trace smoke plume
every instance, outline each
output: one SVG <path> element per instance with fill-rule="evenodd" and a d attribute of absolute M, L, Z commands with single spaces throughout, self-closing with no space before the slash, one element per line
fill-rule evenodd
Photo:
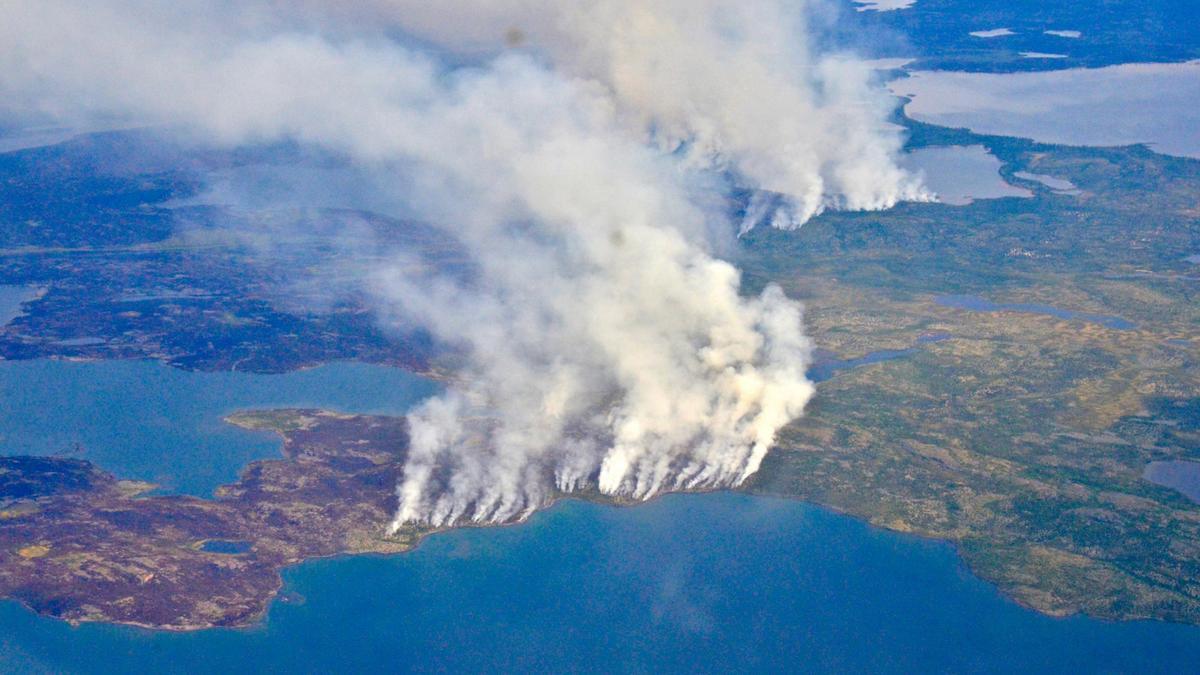
<path fill-rule="evenodd" d="M 122 116 L 225 146 L 288 139 L 344 155 L 363 171 L 395 178 L 395 190 L 425 219 L 449 231 L 473 258 L 470 278 L 414 273 L 408 264 L 382 265 L 362 280 L 385 322 L 419 323 L 467 356 L 455 386 L 410 414 L 412 437 L 394 526 L 520 519 L 562 492 L 588 490 L 642 500 L 664 490 L 738 485 L 755 472 L 781 426 L 800 415 L 813 390 L 805 375 L 810 348 L 801 328 L 801 307 L 772 285 L 755 298 L 741 295 L 738 270 L 713 254 L 734 229 L 727 194 L 735 186 L 756 191 L 740 227 L 767 220 L 777 227 L 795 228 L 826 208 L 877 209 L 929 195 L 894 162 L 902 140 L 885 121 L 893 102 L 872 83 L 869 67 L 846 56 L 814 54 L 803 3 L 778 0 L 589 0 L 569 4 L 545 0 L 375 1 L 347 9 L 328 2 L 199 2 L 181 9 L 141 0 L 0 2 L 0 91 L 9 107 L 70 119 Z"/>

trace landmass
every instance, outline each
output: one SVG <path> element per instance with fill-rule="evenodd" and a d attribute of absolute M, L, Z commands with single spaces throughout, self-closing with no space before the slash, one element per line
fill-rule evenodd
<path fill-rule="evenodd" d="M 35 611 L 73 622 L 104 621 L 175 630 L 245 625 L 259 619 L 281 586 L 280 569 L 310 558 L 354 553 L 395 553 L 411 549 L 419 533 L 408 531 L 386 537 L 385 526 L 395 509 L 394 491 L 408 437 L 403 418 L 358 417 L 317 411 L 289 410 L 234 415 L 229 421 L 242 427 L 275 430 L 284 435 L 284 458 L 250 464 L 236 483 L 221 487 L 214 499 L 144 495 L 153 485 L 123 481 L 82 460 L 50 457 L 0 457 L 0 590 L 0 595 L 16 598 Z"/>
<path fill-rule="evenodd" d="M 885 214 L 832 214 L 795 239 L 763 229 L 743 264 L 753 277 L 777 282 L 807 302 L 806 324 L 818 345 L 849 359 L 880 350 L 910 349 L 905 356 L 840 372 L 821 386 L 804 419 L 787 427 L 750 489 L 824 504 L 889 529 L 953 541 L 971 570 L 1028 607 L 1059 616 L 1079 612 L 1110 619 L 1157 619 L 1200 624 L 1200 506 L 1179 493 L 1142 479 L 1149 461 L 1200 458 L 1200 268 L 1186 259 L 1200 244 L 1200 162 L 1162 157 L 1142 148 L 1068 148 L 913 124 L 917 142 L 980 141 L 1004 161 L 1006 178 L 1021 170 L 1070 179 L 1082 193 L 1068 196 L 1025 182 L 1036 198 L 987 200 L 941 213 L 946 207 L 907 204 Z M 982 296 L 987 302 L 962 302 L 963 296 Z"/>
<path fill-rule="evenodd" d="M 1148 462 L 1200 458 L 1200 270 L 1189 258 L 1200 253 L 1200 161 L 1162 156 L 1143 148 L 1069 148 L 905 122 L 914 146 L 982 144 L 1003 161 L 1003 176 L 1036 196 L 977 201 L 969 205 L 907 204 L 882 213 L 828 213 L 795 232 L 754 229 L 733 254 L 750 293 L 772 281 L 807 304 L 806 326 L 820 352 L 818 395 L 805 416 L 787 427 L 747 490 L 822 504 L 888 529 L 954 542 L 971 570 L 1022 604 L 1045 613 L 1200 623 L 1200 504 L 1141 477 Z M 253 623 L 280 586 L 278 569 L 316 556 L 407 551 L 425 532 L 385 536 L 406 439 L 403 420 L 303 411 L 237 414 L 234 424 L 278 430 L 285 438 L 284 458 L 257 463 L 211 500 L 153 495 L 75 458 L 0 458 L 0 595 L 17 598 L 38 612 L 73 621 L 112 621 L 174 630 Z M 78 231 L 77 241 L 31 242 L 16 221 L 0 219 L 0 283 L 37 285 L 47 290 L 0 332 L 0 354 L 6 358 L 158 358 L 186 368 L 278 371 L 342 357 L 388 362 L 424 372 L 439 367 L 437 351 L 419 333 L 383 334 L 365 309 L 351 300 L 318 309 L 289 307 L 278 290 L 277 258 L 227 243 L 209 248 L 153 227 Z M 429 265 L 461 265 L 447 243 L 427 240 L 407 224 L 379 220 L 381 232 L 410 241 Z M 88 190 L 136 191 L 159 180 L 166 195 L 191 182 L 134 171 Z M 143 218 L 158 207 L 141 204 L 111 209 L 113 220 Z M 1066 195 L 1017 173 L 1068 180 L 1078 191 Z M 32 171 L 4 189 L 15 191 L 41 174 Z M 158 232 L 153 240 L 127 241 L 136 232 Z"/>

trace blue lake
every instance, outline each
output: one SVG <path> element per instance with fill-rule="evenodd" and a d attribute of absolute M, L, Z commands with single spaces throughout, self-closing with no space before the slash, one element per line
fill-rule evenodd
<path fill-rule="evenodd" d="M 896 350 L 881 350 L 869 353 L 861 357 L 851 359 L 818 361 L 811 366 L 806 374 L 809 379 L 816 383 L 824 382 L 834 376 L 837 372 L 871 364 L 903 358 L 915 353 L 916 347 Z"/>
<path fill-rule="evenodd" d="M 903 349 L 881 350 L 870 352 L 860 357 L 851 359 L 839 359 L 827 358 L 819 359 L 810 366 L 806 374 L 809 379 L 817 383 L 826 381 L 834 376 L 838 372 L 876 363 L 884 362 L 908 357 L 918 351 L 917 346 Z M 952 338 L 952 334 L 941 332 L 934 332 L 921 335 L 916 338 L 916 345 L 931 344 L 944 341 Z"/>
<path fill-rule="evenodd" d="M 1014 73 L 935 71 L 909 71 L 909 77 L 890 81 L 889 86 L 895 94 L 913 99 L 904 106 L 907 115 L 919 121 L 955 128 L 965 127 L 976 133 L 1023 137 L 1054 144 L 1093 146 L 1108 146 L 1147 143 L 1156 151 L 1177 156 L 1200 158 L 1200 134 L 1195 133 L 1196 108 L 1200 101 L 1200 60 L 1171 63 L 1130 63 L 1100 68 L 1076 68 Z M 1055 56 L 1045 52 L 1025 52 L 1029 58 Z"/>
<path fill-rule="evenodd" d="M 1071 195 L 1078 195 L 1082 193 L 1071 181 L 1047 175 L 1018 171 L 1013 174 L 1016 178 L 1033 181 L 1039 183 L 1060 194 Z"/>
<path fill-rule="evenodd" d="M 0 326 L 2 326 L 21 314 L 22 310 L 21 305 L 37 296 L 37 289 L 24 286 L 0 285 Z"/>
<path fill-rule="evenodd" d="M 253 543 L 249 541 L 207 540 L 200 547 L 201 551 L 231 555 L 243 554 L 250 551 L 253 547 Z"/>
<path fill-rule="evenodd" d="M 1130 330 L 1136 328 L 1136 324 L 1120 317 L 1080 312 L 1058 308 L 1047 305 L 1023 303 L 995 303 L 977 296 L 959 295 L 946 295 L 935 298 L 935 302 L 944 306 L 972 311 L 991 312 L 1007 311 L 1047 315 L 1069 320 L 1075 320 L 1098 324 L 1110 328 L 1121 330 Z"/>
<path fill-rule="evenodd" d="M 273 434 L 243 430 L 224 423 L 222 417 L 241 408 L 318 407 L 352 413 L 403 414 L 415 403 L 438 391 L 436 384 L 396 368 L 348 362 L 279 375 L 189 372 L 146 361 L 77 362 L 56 360 L 0 361 L 0 455 L 42 455 L 63 454 L 88 460 L 120 477 L 157 482 L 163 491 L 208 497 L 218 485 L 234 481 L 242 468 L 253 460 L 278 456 L 281 441 Z"/>
<path fill-rule="evenodd" d="M 1002 162 L 981 145 L 967 146 L 943 146 L 923 147 L 901 157 L 902 164 L 911 171 L 920 172 L 924 177 L 926 186 L 937 194 L 940 201 L 952 205 L 966 205 L 977 199 L 992 199 L 1006 197 L 1032 198 L 1033 193 L 1026 189 L 1011 185 L 1004 180 L 1000 173 Z"/>
<path fill-rule="evenodd" d="M 640 507 L 619 508 L 567 502 L 518 527 L 457 531 L 434 536 L 409 555 L 318 560 L 287 571 L 283 600 L 276 602 L 264 624 L 250 629 L 171 634 L 100 625 L 71 626 L 35 616 L 12 602 L 0 603 L 0 672 L 354 672 L 358 671 L 555 672 L 1014 672 L 1191 672 L 1200 661 L 1200 629 L 1161 623 L 1109 623 L 1084 618 L 1052 619 L 1020 608 L 965 571 L 950 545 L 879 531 L 855 520 L 796 502 L 725 493 L 668 497 Z"/>
<path fill-rule="evenodd" d="M 1171 488 L 1183 494 L 1193 501 L 1200 504 L 1200 462 L 1188 460 L 1152 461 L 1146 467 L 1143 474 L 1143 478 L 1156 484 Z"/>

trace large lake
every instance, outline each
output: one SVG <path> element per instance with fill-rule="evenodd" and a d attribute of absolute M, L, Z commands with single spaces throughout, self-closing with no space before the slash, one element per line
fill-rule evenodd
<path fill-rule="evenodd" d="M 0 361 L 0 454 L 65 455 L 88 460 L 121 477 L 157 482 L 165 492 L 209 496 L 218 485 L 233 482 L 247 462 L 278 456 L 282 441 L 272 434 L 245 430 L 223 423 L 222 417 L 241 408 L 317 407 L 352 413 L 401 414 L 437 390 L 436 384 L 396 368 L 348 362 L 279 375 L 187 372 L 150 361 L 77 362 L 56 360 Z"/>
<path fill-rule="evenodd" d="M 284 593 L 264 623 L 250 629 L 171 634 L 107 625 L 72 626 L 32 614 L 12 601 L 0 602 L 0 672 L 58 672 L 197 671 L 218 672 L 390 670 L 709 671 L 722 669 L 922 672 L 945 671 L 1116 670 L 1181 671 L 1200 661 L 1200 629 L 1149 622 L 1117 624 L 1078 618 L 1057 621 L 1020 608 L 965 571 L 950 545 L 875 530 L 853 519 L 795 502 L 724 493 L 668 497 L 636 508 L 614 508 L 569 501 L 513 528 L 458 530 L 433 537 L 412 554 L 316 560 L 287 571 Z M 159 481 L 172 490 L 200 495 L 233 478 L 246 461 L 278 453 L 278 439 L 225 426 L 220 417 L 236 408 L 303 405 L 362 412 L 399 413 L 437 390 L 434 384 L 395 369 L 346 362 L 284 375 L 185 372 L 149 362 L 0 362 L 0 419 L 4 452 L 56 453 L 80 444 L 80 455 L 123 475 Z"/>
<path fill-rule="evenodd" d="M 1021 608 L 966 572 L 950 545 L 879 531 L 855 520 L 796 502 L 724 493 L 669 497 L 633 508 L 616 508 L 567 502 L 517 527 L 449 532 L 429 539 L 416 551 L 401 556 L 331 559 L 307 563 L 286 572 L 285 601 L 275 602 L 265 623 L 252 629 L 169 634 L 103 625 L 72 626 L 35 616 L 12 602 L 0 603 L 0 672 L 354 672 L 358 671 L 559 672 L 1014 672 L 1193 672 L 1200 659 L 1200 629 L 1161 623 L 1109 623 L 1084 618 L 1052 619 Z"/>
<path fill-rule="evenodd" d="M 966 127 L 978 133 L 1026 137 L 1049 143 L 1102 146 L 1147 143 L 1162 153 L 1200 158 L 1200 135 L 1197 131 L 1197 110 L 1200 106 L 1200 60 L 1184 63 L 1128 64 L 1099 68 L 997 74 L 944 71 L 918 71 L 888 84 L 896 94 L 913 97 L 904 110 L 916 120 L 952 127 Z"/>

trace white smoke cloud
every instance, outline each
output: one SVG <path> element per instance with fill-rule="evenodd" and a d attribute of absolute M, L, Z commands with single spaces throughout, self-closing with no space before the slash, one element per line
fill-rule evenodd
<path fill-rule="evenodd" d="M 587 489 L 639 499 L 670 489 L 738 485 L 756 471 L 780 428 L 801 413 L 813 390 L 805 375 L 810 348 L 801 328 L 801 307 L 772 285 L 757 297 L 743 297 L 737 269 L 713 256 L 713 233 L 728 227 L 725 201 L 711 196 L 726 171 L 748 186 L 775 194 L 751 207 L 748 225 L 771 211 L 774 225 L 793 228 L 827 207 L 876 209 L 927 196 L 918 182 L 895 165 L 900 138 L 884 121 L 891 102 L 869 82 L 869 67 L 846 58 L 817 58 L 809 51 L 802 16 L 778 0 L 554 3 L 534 0 L 367 3 L 350 12 L 327 3 L 192 3 L 186 11 L 137 0 L 0 2 L 0 92 L 11 105 L 65 116 L 122 114 L 226 144 L 292 139 L 342 153 L 367 170 L 404 177 L 402 190 L 424 217 L 451 230 L 472 256 L 477 272 L 469 281 L 414 276 L 406 265 L 384 265 L 366 281 L 385 320 L 418 321 L 468 356 L 458 385 L 411 414 L 412 438 L 395 525 L 520 519 L 559 493 Z M 398 29 L 461 55 L 469 64 L 453 66 L 389 37 Z"/>
<path fill-rule="evenodd" d="M 392 25 L 448 48 L 468 52 L 494 53 L 512 43 L 531 46 L 564 72 L 603 83 L 638 132 L 651 134 L 666 150 L 680 149 L 690 164 L 734 170 L 749 187 L 783 195 L 782 209 L 772 209 L 771 224 L 785 229 L 796 228 L 828 207 L 862 210 L 888 209 L 901 200 L 928 200 L 932 198 L 916 178 L 900 169 L 894 161 L 902 139 L 884 123 L 895 102 L 880 88 L 871 86 L 871 64 L 841 54 L 823 55 L 812 53 L 805 9 L 812 3 L 777 0 L 592 0 L 577 2 L 550 0 L 465 0 L 435 4 L 422 0 L 379 0 L 356 4 L 352 14 L 340 9 L 334 16 L 354 19 L 357 25 Z M 308 6 L 331 11 L 327 4 L 310 2 Z M 743 222 L 743 231 L 756 224 L 752 217 Z"/>

